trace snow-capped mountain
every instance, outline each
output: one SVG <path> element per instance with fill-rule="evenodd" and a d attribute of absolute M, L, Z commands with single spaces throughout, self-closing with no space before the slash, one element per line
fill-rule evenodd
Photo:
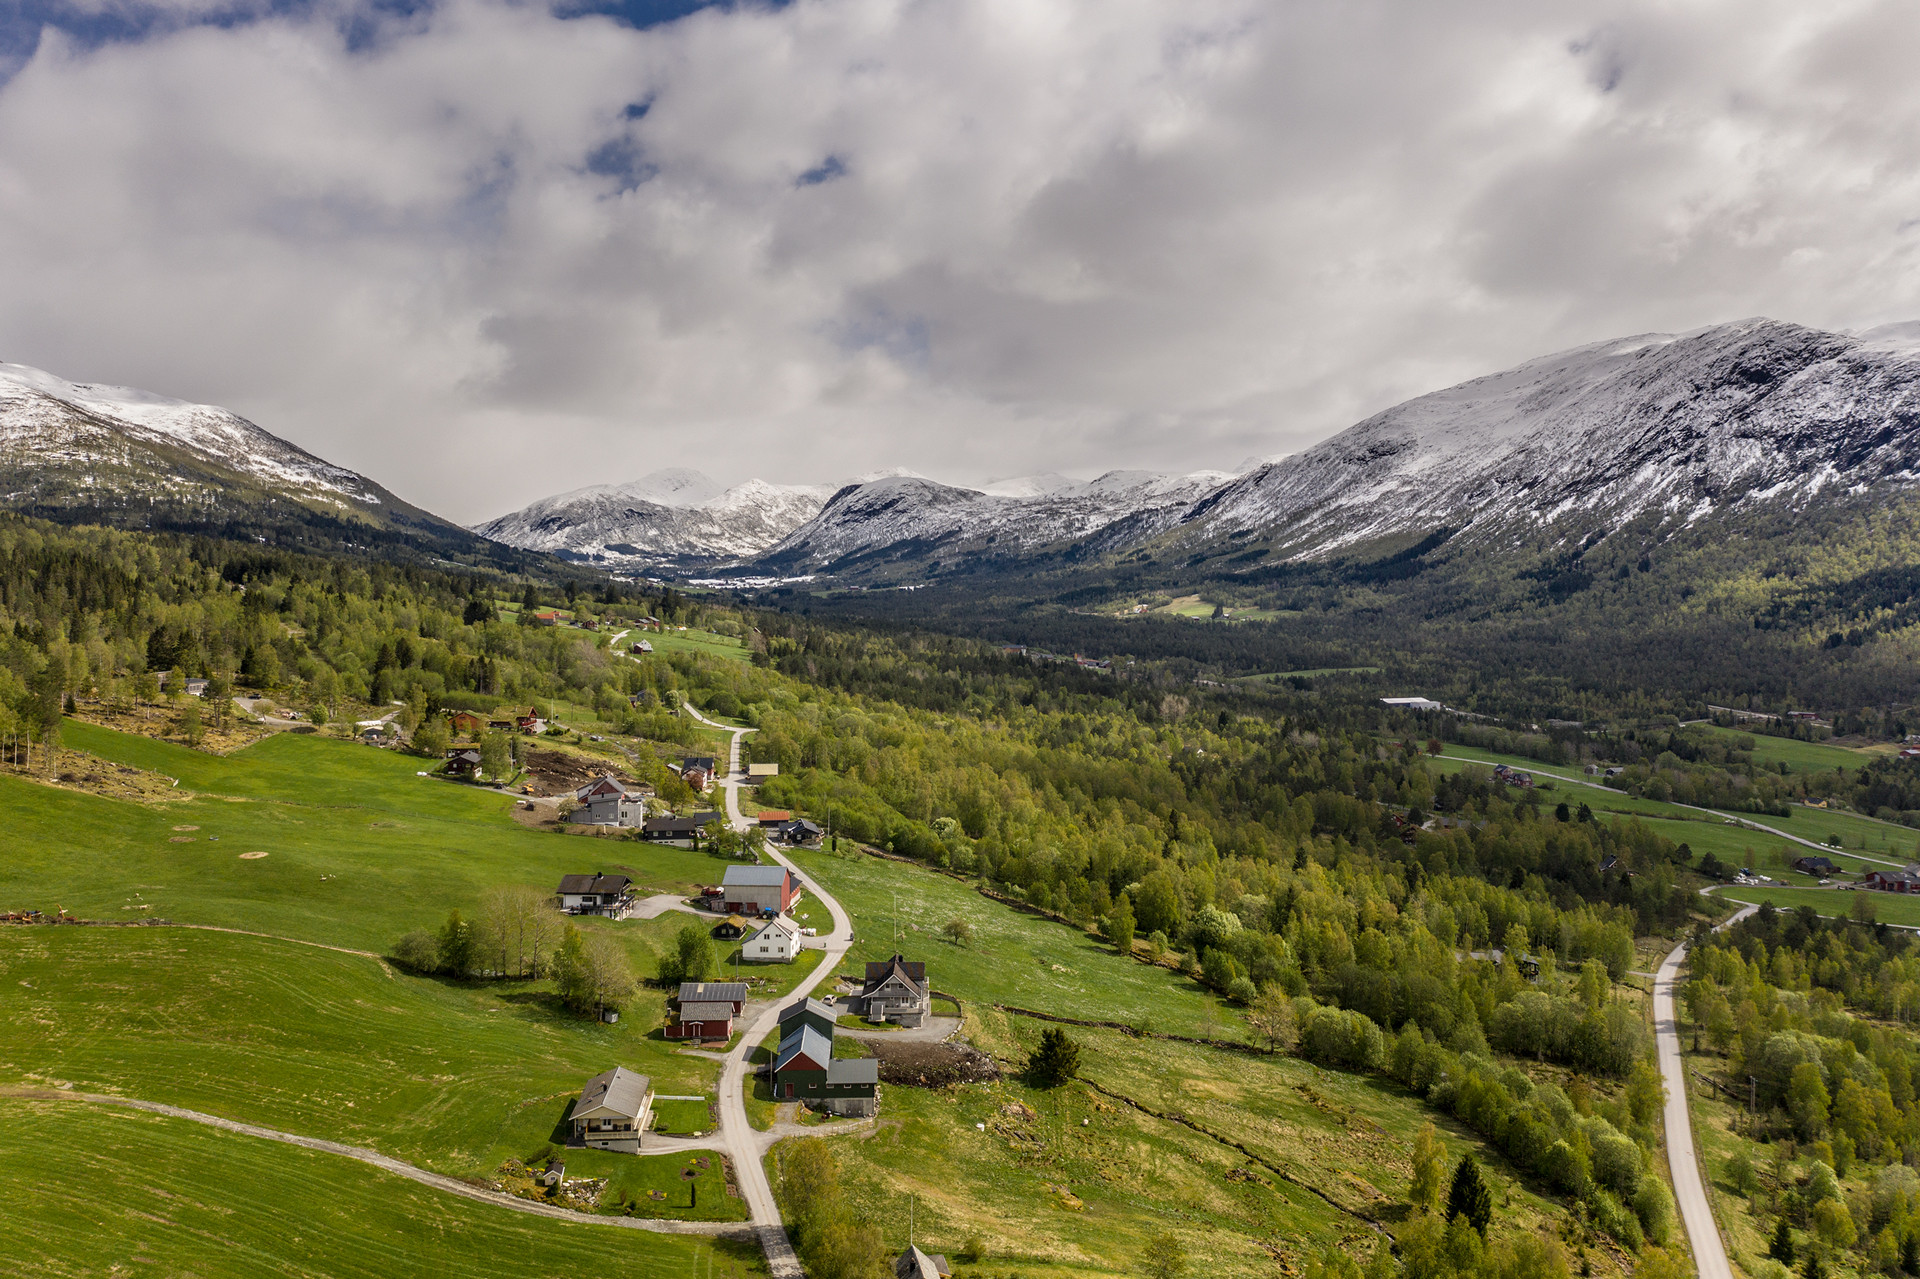
<path fill-rule="evenodd" d="M 169 475 L 144 464 L 156 453 L 182 453 L 249 478 L 268 489 L 346 509 L 357 504 L 380 506 L 385 492 L 361 475 L 323 461 L 222 408 L 170 399 L 131 388 L 72 383 L 44 371 L 17 364 L 0 364 L 0 466 L 8 474 L 6 501 L 33 497 L 34 489 L 79 468 L 95 473 L 93 483 L 132 468 L 145 481 L 184 495 L 205 485 L 205 477 L 182 472 Z"/>
<path fill-rule="evenodd" d="M 1051 475 L 998 483 L 983 491 L 951 486 L 917 477 L 889 479 L 841 488 L 816 517 L 790 534 L 764 558 L 769 565 L 820 567 L 879 556 L 936 555 L 944 558 L 986 555 L 1003 558 L 1062 543 L 1092 540 L 1103 548 L 1135 543 L 1175 525 L 1198 501 L 1234 477 L 1225 472 L 1203 471 L 1177 476 L 1140 471 L 1112 471 L 1086 483 Z"/>
<path fill-rule="evenodd" d="M 432 555 L 495 559 L 506 551 L 408 504 L 355 471 L 326 462 L 223 408 L 171 399 L 132 388 L 76 383 L 28 366 L 0 363 L 0 506 L 54 519 L 94 521 L 141 527 L 220 531 L 270 542 L 285 540 L 304 546 L 386 544 Z"/>
<path fill-rule="evenodd" d="M 479 534 L 520 548 L 560 554 L 571 558 L 619 563 L 679 560 L 736 560 L 758 556 L 817 513 L 836 490 L 834 486 L 781 486 L 754 479 L 726 489 L 700 472 L 677 468 L 659 471 L 627 484 L 588 487 L 540 500 L 522 509 L 475 527 Z"/>
<path fill-rule="evenodd" d="M 1757 318 L 1677 335 L 1653 334 L 1584 346 L 1414 399 L 1376 415 L 1313 448 L 1250 472 L 1197 504 L 1182 520 L 1182 543 L 1255 533 L 1283 557 L 1324 556 L 1380 537 L 1450 528 L 1469 538 L 1596 537 L 1650 510 L 1688 524 L 1731 510 L 1832 500 L 1882 485 L 1913 485 L 1920 462 L 1920 325 L 1898 325 L 1850 336 Z"/>

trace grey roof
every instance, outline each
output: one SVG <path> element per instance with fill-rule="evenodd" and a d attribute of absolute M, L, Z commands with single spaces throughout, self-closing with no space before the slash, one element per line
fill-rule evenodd
<path fill-rule="evenodd" d="M 780 1044 L 774 1067 L 775 1072 L 783 1070 L 796 1055 L 803 1053 L 814 1061 L 828 1064 L 831 1071 L 832 1053 L 832 1040 L 811 1026 L 804 1026 L 785 1037 Z"/>
<path fill-rule="evenodd" d="M 585 894 L 617 894 L 626 892 L 631 884 L 630 877 L 623 875 L 609 875 L 596 873 L 591 875 L 585 874 L 564 875 L 557 892 L 564 895 Z"/>
<path fill-rule="evenodd" d="M 629 1071 L 622 1067 L 616 1067 L 588 1081 L 574 1107 L 573 1114 L 579 1115 L 591 1110 L 606 1109 L 624 1116 L 637 1117 L 645 1107 L 650 1088 L 650 1077 Z"/>
<path fill-rule="evenodd" d="M 791 872 L 784 866 L 757 866 L 731 866 L 726 869 L 722 882 L 723 886 L 732 887 L 782 886 Z"/>
<path fill-rule="evenodd" d="M 781 1010 L 778 1020 L 782 1027 L 807 1012 L 811 1012 L 826 1019 L 831 1024 L 837 1021 L 836 1009 L 812 997 L 796 1002 Z"/>
<path fill-rule="evenodd" d="M 703 812 L 684 816 L 666 816 L 651 818 L 646 821 L 644 829 L 650 832 L 676 831 L 690 833 L 702 829 L 707 823 L 718 820 L 724 820 L 719 812 Z"/>
<path fill-rule="evenodd" d="M 829 1063 L 826 1081 L 833 1083 L 878 1084 L 878 1061 L 871 1058 L 836 1058 Z"/>
<path fill-rule="evenodd" d="M 684 1002 L 680 1005 L 679 1016 L 682 1022 L 702 1021 L 722 1021 L 730 1019 L 734 1015 L 733 1004 L 726 1002 Z"/>
<path fill-rule="evenodd" d="M 687 1003 L 745 1002 L 747 989 L 745 983 L 737 982 L 709 983 L 705 982 L 682 982 L 679 991 L 679 1000 L 683 1008 Z"/>
<path fill-rule="evenodd" d="M 930 1255 L 911 1244 L 897 1259 L 894 1266 L 896 1279 L 942 1279 L 951 1273 L 945 1256 Z"/>
<path fill-rule="evenodd" d="M 682 760 L 682 768 L 698 768 L 711 773 L 715 767 L 715 757 L 687 757 Z"/>

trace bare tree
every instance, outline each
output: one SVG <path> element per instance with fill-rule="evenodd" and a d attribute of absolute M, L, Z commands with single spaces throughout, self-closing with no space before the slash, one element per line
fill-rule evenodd
<path fill-rule="evenodd" d="M 487 957 L 488 966 L 504 977 L 537 976 L 558 938 L 560 919 L 549 894 L 529 885 L 509 885 L 493 888 L 483 895 L 478 921 L 475 926 L 476 952 Z"/>

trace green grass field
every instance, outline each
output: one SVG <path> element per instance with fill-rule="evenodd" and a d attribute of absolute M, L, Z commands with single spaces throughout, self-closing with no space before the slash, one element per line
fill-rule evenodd
<path fill-rule="evenodd" d="M 67 726 L 66 744 L 105 759 L 172 775 L 197 798 L 163 806 L 143 806 L 0 777 L 0 802 L 10 819 L 0 866 L 0 908 L 66 909 L 85 918 L 124 920 L 146 916 L 240 928 L 378 951 L 412 928 L 437 925 L 452 906 L 470 910 L 488 886 L 521 882 L 549 890 L 565 872 L 608 870 L 629 874 L 646 890 L 680 892 L 717 879 L 725 864 L 703 852 L 630 841 L 609 841 L 537 831 L 514 822 L 507 795 L 416 775 L 423 760 L 347 742 L 282 733 L 225 758 L 81 724 Z M 640 925 L 610 926 L 638 937 Z M 265 859 L 241 859 L 249 851 L 267 852 Z"/>
<path fill-rule="evenodd" d="M 729 1279 L 766 1273 L 756 1245 L 598 1226 L 569 1226 L 454 1197 L 343 1158 L 210 1129 L 194 1122 L 110 1108 L 0 1098 L 0 1162 L 9 1191 L 0 1197 L 0 1230 L 10 1242 L 0 1253 L 0 1275 L 37 1279 L 140 1273 L 243 1279 L 264 1275 L 320 1275 L 348 1279 L 430 1274 L 440 1279 L 484 1279 L 507 1271 L 583 1279 L 708 1273 Z"/>
<path fill-rule="evenodd" d="M 1822 916 L 1847 917 L 1857 892 L 1799 888 L 1774 888 L 1731 886 L 1717 890 L 1717 895 L 1732 901 L 1754 904 L 1770 901 L 1779 909 L 1785 910 L 1810 905 Z M 1858 891 L 1872 902 L 1878 922 L 1920 927 L 1920 895 Z"/>
<path fill-rule="evenodd" d="M 569 1103 L 585 1079 L 618 1063 L 648 1074 L 663 1094 L 711 1095 L 718 1076 L 716 1063 L 675 1053 L 656 1033 L 665 1011 L 663 995 L 647 993 L 613 1026 L 573 1017 L 556 1008 L 539 983 L 465 983 L 411 976 L 366 958 L 273 940 L 184 928 L 0 928 L 0 1020 L 12 1028 L 0 1053 L 0 1081 L 21 1084 L 69 1083 L 80 1089 L 160 1101 L 289 1131 L 368 1146 L 449 1175 L 487 1174 L 508 1157 L 526 1158 L 553 1138 Z"/>
<path fill-rule="evenodd" d="M 628 646 L 642 638 L 650 642 L 656 653 L 689 652 L 705 656 L 741 661 L 748 661 L 749 654 L 745 644 L 731 637 L 694 629 L 641 632 L 636 630 L 622 641 L 623 646 Z"/>
<path fill-rule="evenodd" d="M 868 857 L 802 851 L 791 855 L 807 876 L 816 878 L 854 915 L 856 940 L 845 967 L 857 975 L 864 960 L 882 960 L 896 950 L 926 962 L 930 984 L 969 1003 L 998 1002 L 1062 1015 L 1085 1016 L 1090 1008 L 1108 1020 L 1151 1022 L 1156 1029 L 1190 1033 L 1210 1024 L 1217 1033 L 1239 1023 L 1239 1018 L 1197 984 L 1169 970 L 1126 959 L 1080 930 L 1016 911 L 985 898 L 960 881 L 915 866 Z M 959 917 L 973 926 L 974 940 L 965 947 L 937 938 L 941 927 Z"/>
<path fill-rule="evenodd" d="M 936 1090 L 889 1087 L 880 1129 L 871 1140 L 836 1142 L 848 1198 L 864 1218 L 882 1223 L 890 1248 L 905 1245 L 903 1198 L 914 1197 L 917 1238 L 925 1248 L 952 1256 L 972 1237 L 985 1244 L 984 1272 L 1058 1276 L 1138 1274 L 1142 1243 L 1154 1230 L 1171 1230 L 1212 1276 L 1262 1276 L 1274 1274 L 1274 1247 L 1290 1273 L 1330 1240 L 1349 1240 L 1364 1261 L 1375 1237 L 1362 1216 L 1398 1220 L 1409 1174 L 1407 1155 L 1414 1132 L 1433 1115 L 1390 1083 L 1318 1069 L 1296 1059 L 1254 1057 L 1094 1030 L 1072 1030 L 1082 1049 L 1081 1077 L 1163 1114 L 1177 1114 L 1210 1131 L 1243 1143 L 1293 1181 L 1205 1134 L 1129 1106 L 1080 1083 L 1038 1091 L 1012 1076 L 998 1083 Z M 1472 1149 L 1495 1178 L 1501 1229 L 1536 1229 L 1555 1207 L 1525 1190 L 1502 1159 L 1465 1131 L 1438 1120 L 1451 1157 Z M 969 1019 L 974 1043 L 1006 1061 L 1023 1061 L 1044 1025 L 988 1010 Z"/>
<path fill-rule="evenodd" d="M 1837 767 L 1853 770 L 1877 757 L 1874 752 L 1774 736 L 1715 726 L 1702 726 L 1723 739 L 1751 738 L 1755 761 L 1771 767 L 1784 762 L 1792 772 L 1812 772 L 1831 771 Z"/>

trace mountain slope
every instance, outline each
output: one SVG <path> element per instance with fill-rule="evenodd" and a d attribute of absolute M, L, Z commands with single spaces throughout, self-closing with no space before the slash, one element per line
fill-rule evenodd
<path fill-rule="evenodd" d="M 778 486 L 755 479 L 725 490 L 700 472 L 678 469 L 656 472 L 630 484 L 594 486 L 550 497 L 481 525 L 474 531 L 502 543 L 579 560 L 656 563 L 750 558 L 764 552 L 817 513 L 834 491 L 833 486 Z"/>
<path fill-rule="evenodd" d="M 1567 351 L 1402 403 L 1303 452 L 1262 463 L 1236 476 L 1212 471 L 1174 478 L 1118 471 L 1084 486 L 1048 476 L 1000 482 L 988 494 L 920 481 L 889 481 L 844 489 L 761 560 L 760 568 L 899 578 L 960 567 L 1002 574 L 1056 567 L 1085 579 L 1088 569 L 1129 552 L 1128 572 L 1155 563 L 1169 579 L 1194 570 L 1243 575 L 1297 560 L 1366 559 L 1416 546 L 1588 545 L 1644 516 L 1667 529 L 1736 513 L 1787 512 L 1915 485 L 1920 478 L 1920 325 L 1901 325 L 1850 336 L 1757 318 L 1680 335 L 1646 334 Z"/>
<path fill-rule="evenodd" d="M 994 485 L 1005 493 L 978 492 L 916 477 L 890 478 L 840 489 L 813 520 L 793 532 L 761 560 L 764 566 L 845 570 L 857 564 L 934 557 L 944 559 L 989 556 L 1002 561 L 1087 540 L 1100 547 L 1132 545 L 1177 523 L 1203 497 L 1231 478 L 1226 473 L 1206 471 L 1178 476 L 1136 471 L 1115 471 L 1083 484 L 1049 476 Z"/>
<path fill-rule="evenodd" d="M 72 383 L 26 365 L 0 364 L 0 506 L 62 522 L 96 522 L 125 527 L 211 532 L 312 549 L 373 548 L 484 563 L 523 563 L 527 558 L 413 507 L 362 475 L 326 462 L 224 409 L 169 399 L 129 388 Z"/>
<path fill-rule="evenodd" d="M 1720 512 L 1838 500 L 1882 485 L 1911 486 L 1920 463 L 1920 349 L 1906 325 L 1852 337 L 1761 319 L 1674 335 L 1648 335 L 1578 348 L 1399 404 L 1300 454 L 1250 472 L 1201 502 L 1183 518 L 1179 541 L 1185 545 L 1250 531 L 1281 558 L 1322 557 L 1378 539 L 1452 530 L 1467 540 L 1593 539 L 1645 514 L 1692 524 Z"/>

